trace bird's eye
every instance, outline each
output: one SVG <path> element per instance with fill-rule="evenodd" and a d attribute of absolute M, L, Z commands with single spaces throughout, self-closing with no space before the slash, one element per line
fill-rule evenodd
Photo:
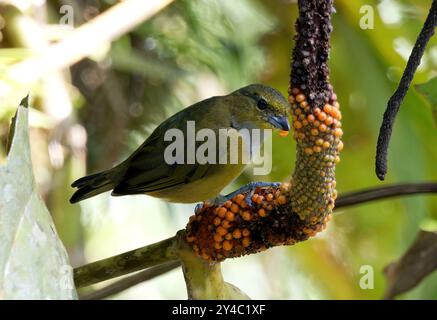
<path fill-rule="evenodd" d="M 257 105 L 258 109 L 263 110 L 267 108 L 268 104 L 266 100 L 262 98 L 258 101 Z"/>

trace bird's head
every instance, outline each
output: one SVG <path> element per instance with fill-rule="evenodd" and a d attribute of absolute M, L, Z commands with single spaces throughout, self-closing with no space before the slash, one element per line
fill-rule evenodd
<path fill-rule="evenodd" d="M 290 127 L 288 119 L 288 110 L 290 106 L 288 102 L 280 92 L 268 86 L 260 84 L 253 84 L 242 88 L 232 93 L 232 95 L 236 96 L 241 103 L 236 103 L 234 106 L 234 113 L 236 116 L 236 121 L 240 123 L 242 127 L 248 127 L 264 129 L 271 129 L 275 128 L 286 131 L 290 131 Z"/>

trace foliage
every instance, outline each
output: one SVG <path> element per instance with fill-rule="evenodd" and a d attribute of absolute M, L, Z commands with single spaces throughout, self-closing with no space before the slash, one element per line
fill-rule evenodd
<path fill-rule="evenodd" d="M 10 149 L 6 165 L 0 167 L 0 283 L 0 299 L 74 299 L 76 295 L 72 275 L 72 268 L 69 264 L 67 254 L 55 230 L 52 219 L 44 203 L 40 198 L 37 192 L 33 176 L 28 135 L 28 108 L 26 97 L 18 109 L 12 124 Z"/>

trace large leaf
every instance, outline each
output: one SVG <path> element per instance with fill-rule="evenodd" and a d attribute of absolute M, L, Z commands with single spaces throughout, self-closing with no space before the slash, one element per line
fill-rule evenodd
<path fill-rule="evenodd" d="M 27 97 L 22 102 L 12 122 L 8 155 L 6 165 L 0 167 L 0 299 L 75 299 L 77 295 L 73 283 L 72 269 L 69 264 L 66 252 L 56 233 L 51 217 L 44 203 L 37 194 L 31 163 L 28 132 L 28 118 Z"/>
<path fill-rule="evenodd" d="M 437 125 L 437 77 L 435 77 L 425 83 L 417 85 L 414 87 L 423 95 L 424 95 L 430 104 L 432 108 L 433 118 L 436 125 Z"/>

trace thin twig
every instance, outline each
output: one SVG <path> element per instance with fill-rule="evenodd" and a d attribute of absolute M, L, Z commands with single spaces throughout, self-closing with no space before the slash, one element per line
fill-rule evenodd
<path fill-rule="evenodd" d="M 384 180 L 387 170 L 387 155 L 390 138 L 392 133 L 393 125 L 401 104 L 408 90 L 415 73 L 419 65 L 428 42 L 433 35 L 437 24 L 437 0 L 433 0 L 428 16 L 417 39 L 397 89 L 388 101 L 387 107 L 383 117 L 383 121 L 381 126 L 377 144 L 376 159 L 376 174 L 380 180 Z"/>
<path fill-rule="evenodd" d="M 172 270 L 180 266 L 182 262 L 178 261 L 171 261 L 150 268 L 130 276 L 124 278 L 101 289 L 96 290 L 90 293 L 80 296 L 80 300 L 96 300 L 103 299 L 118 293 L 148 280 L 154 278 Z"/>
<path fill-rule="evenodd" d="M 336 202 L 335 206 L 337 209 L 340 208 L 359 204 L 372 201 L 394 197 L 408 195 L 420 194 L 433 193 L 437 193 L 437 182 L 430 182 L 428 183 L 409 183 L 385 186 L 349 193 L 339 196 Z"/>

